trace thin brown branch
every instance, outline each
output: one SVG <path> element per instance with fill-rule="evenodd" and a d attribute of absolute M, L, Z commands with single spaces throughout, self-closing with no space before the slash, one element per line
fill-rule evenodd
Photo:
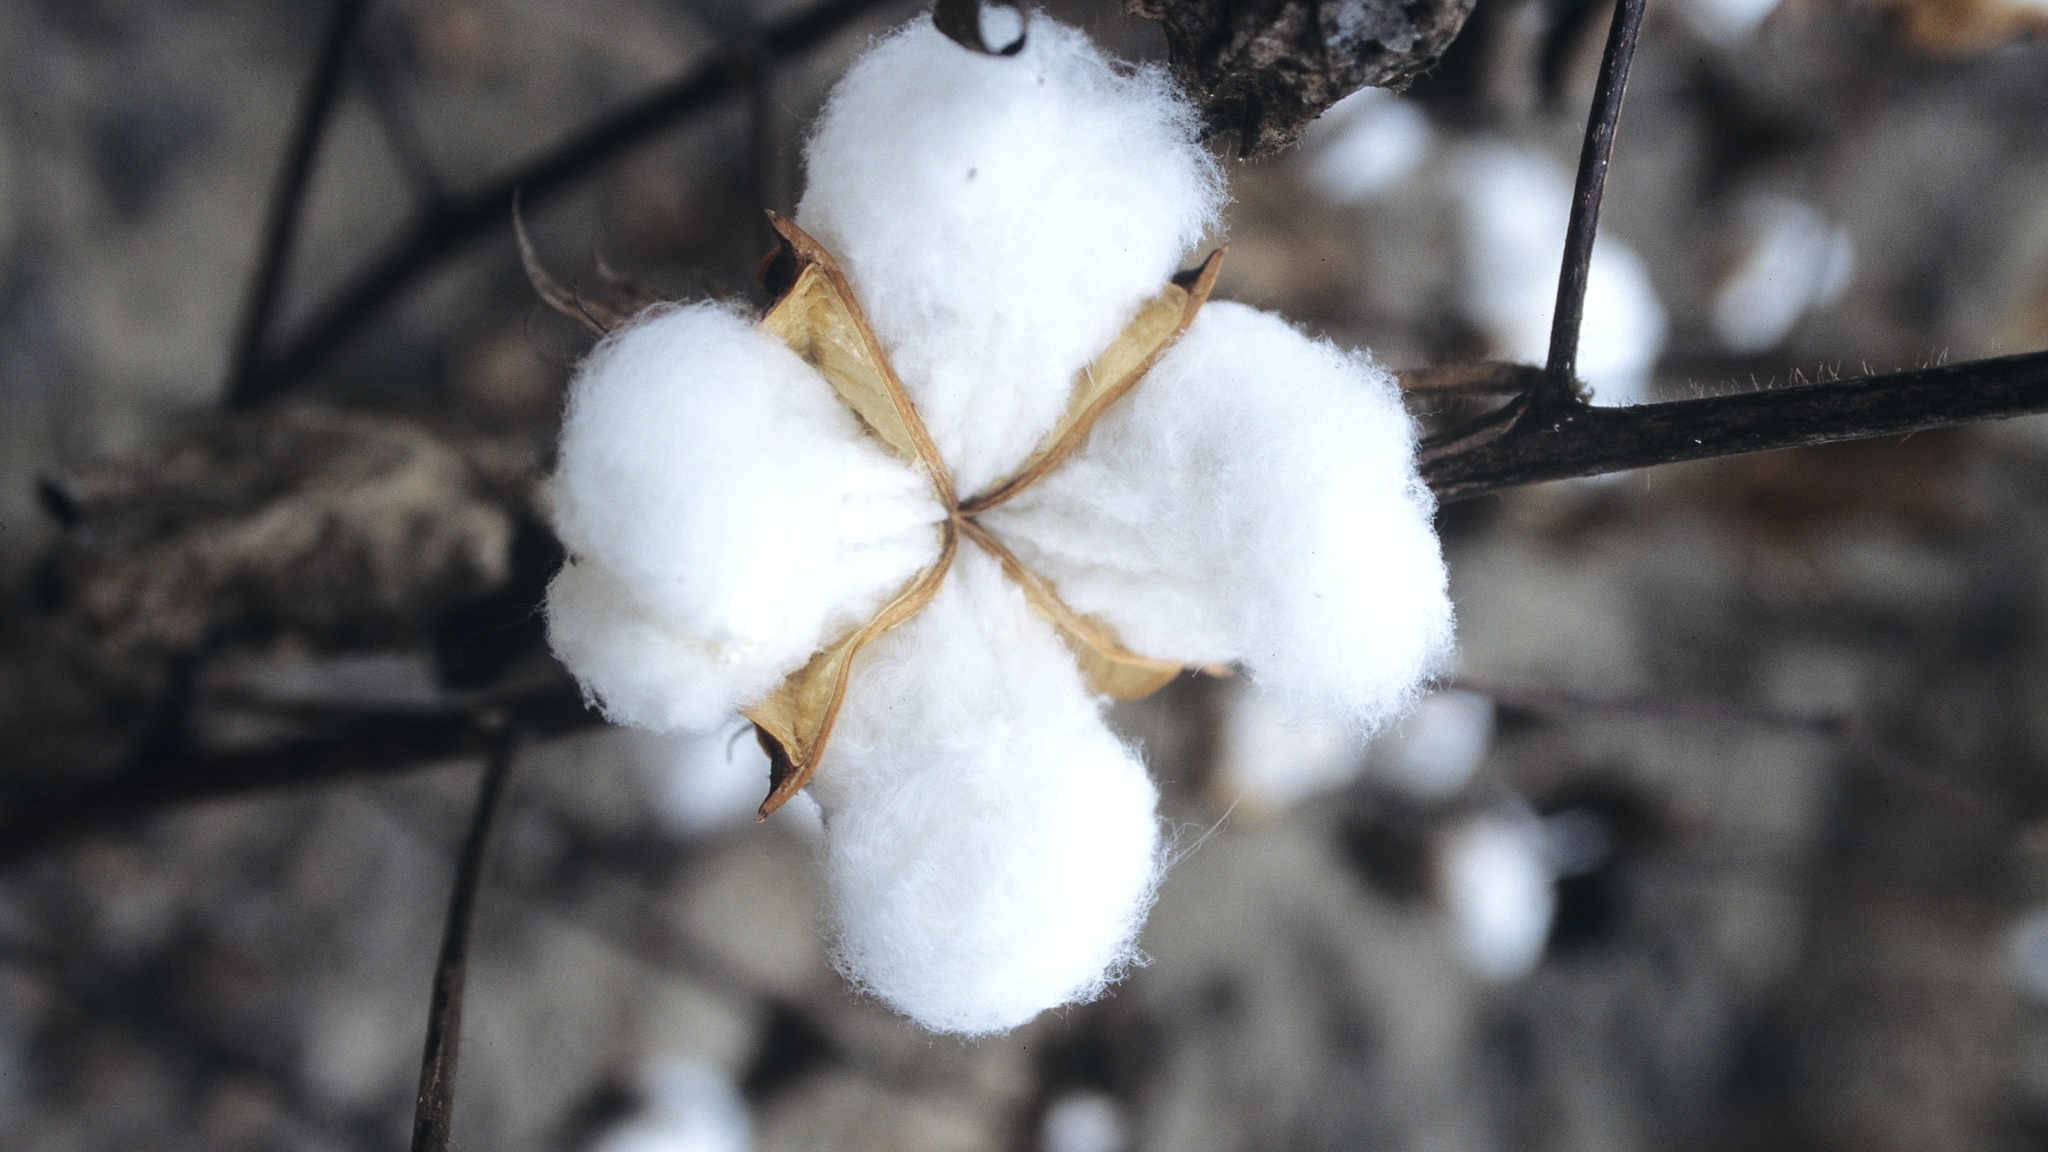
<path fill-rule="evenodd" d="M 541 736 L 598 724 L 599 716 L 586 708 L 575 686 L 567 684 L 444 711 L 367 711 L 331 718 L 337 730 L 317 738 L 237 752 L 153 758 L 138 763 L 119 779 L 60 792 L 11 798 L 0 818 L 0 865 L 15 861 L 94 829 L 137 819 L 192 803 L 348 779 L 412 772 L 454 758 L 488 751 L 493 730 L 482 717 L 489 710 L 508 716 L 524 731 Z"/>
<path fill-rule="evenodd" d="M 1590 110 L 1577 174 L 1564 251 L 1546 368 L 1552 391 L 1570 390 L 1576 377 L 1576 357 L 1597 223 L 1623 98 L 1646 0 L 1617 0 Z"/>
<path fill-rule="evenodd" d="M 424 210 L 382 255 L 371 260 L 314 309 L 308 322 L 274 355 L 252 364 L 244 386 L 232 393 L 232 403 L 248 406 L 272 396 L 314 367 L 426 273 L 471 242 L 504 225 L 515 191 L 529 207 L 546 202 L 614 159 L 688 117 L 740 92 L 755 68 L 806 53 L 873 11 L 896 4 L 899 0 L 826 0 L 773 24 L 743 44 L 721 51 L 680 77 L 579 130 L 541 156 L 466 195 L 449 198 Z"/>
<path fill-rule="evenodd" d="M 412 1152 L 447 1152 L 458 1066 L 463 997 L 470 938 L 491 828 L 517 748 L 516 731 L 499 715 L 491 753 L 482 776 L 473 816 L 459 855 L 442 946 L 435 970 L 415 1113 Z"/>
<path fill-rule="evenodd" d="M 1531 483 L 1768 450 L 1901 434 L 1976 421 L 2048 411 L 2048 351 L 1832 382 L 1631 407 L 1592 407 L 1572 399 L 1556 402 L 1528 396 L 1476 425 L 1424 446 L 1421 462 L 1422 477 L 1445 503 Z"/>
<path fill-rule="evenodd" d="M 339 93 L 349 47 L 369 0 L 337 0 L 315 67 L 303 97 L 293 133 L 272 199 L 256 270 L 249 288 L 227 387 L 229 404 L 247 404 L 258 385 L 260 360 L 272 318 L 276 314 L 314 162 Z"/>

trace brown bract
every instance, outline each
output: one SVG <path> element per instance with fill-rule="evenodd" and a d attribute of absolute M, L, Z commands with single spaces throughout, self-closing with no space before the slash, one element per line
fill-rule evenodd
<path fill-rule="evenodd" d="M 855 657 L 873 640 L 917 615 L 937 594 L 964 538 L 989 553 L 1063 638 L 1092 689 L 1124 700 L 1149 695 L 1175 677 L 1182 664 L 1142 657 L 1123 648 L 1110 627 L 1063 604 L 1049 582 L 1030 570 L 976 517 L 1022 493 L 1072 454 L 1106 410 L 1136 385 L 1192 321 L 1213 287 L 1222 256 L 1221 248 L 1145 302 L 1115 340 L 1077 377 L 1067 411 L 1015 473 L 962 500 L 915 406 L 891 367 L 833 256 L 795 224 L 771 212 L 770 219 L 784 246 L 769 262 L 788 287 L 759 325 L 815 368 L 859 419 L 867 435 L 926 477 L 948 516 L 941 526 L 941 554 L 868 621 L 827 644 L 761 703 L 746 711 L 772 764 L 771 789 L 758 814 L 763 819 L 806 785 L 819 764 L 848 689 Z"/>

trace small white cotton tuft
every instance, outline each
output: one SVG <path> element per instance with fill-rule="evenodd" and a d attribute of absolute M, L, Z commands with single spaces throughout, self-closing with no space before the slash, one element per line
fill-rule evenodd
<path fill-rule="evenodd" d="M 807 150 L 807 183 L 797 222 L 836 254 L 964 495 L 981 489 L 1019 463 L 1065 409 L 1073 377 L 1117 334 L 1143 300 L 1158 292 L 1213 221 L 1222 199 L 1219 169 L 1195 141 L 1199 122 L 1159 68 L 1114 65 L 1079 31 L 1035 14 L 1023 52 L 1011 58 L 964 51 L 921 17 L 870 50 L 836 86 Z"/>
<path fill-rule="evenodd" d="M 1534 969 L 1547 943 L 1555 907 L 1554 879 L 1543 828 L 1533 817 L 1519 814 L 1491 814 L 1478 817 L 1453 828 L 1438 845 L 1437 860 L 1441 896 L 1449 916 L 1454 943 L 1472 971 L 1488 981 L 1505 982 L 1521 979 Z"/>
<path fill-rule="evenodd" d="M 746 1103 L 731 1078 L 709 1064 L 695 1060 L 679 1060 L 664 1063 L 647 1074 L 643 1088 L 645 1108 L 638 1116 L 604 1134 L 592 1146 L 592 1152 L 746 1152 L 753 1147 L 752 1126 Z"/>
<path fill-rule="evenodd" d="M 1372 745 L 1370 767 L 1390 783 L 1421 799 L 1444 798 L 1464 787 L 1490 750 L 1494 733 L 1495 713 L 1493 700 L 1481 694 L 1456 689 L 1437 692 L 1421 699 L 1403 719 Z"/>
<path fill-rule="evenodd" d="M 1798 199 L 1764 194 L 1745 201 L 1737 213 L 1741 254 L 1715 292 L 1712 316 L 1714 331 L 1726 348 L 1741 353 L 1757 353 L 1780 344 L 1810 309 L 1833 302 L 1847 286 L 1854 271 L 1854 246 L 1846 230 L 1830 224 L 1814 207 Z"/>
<path fill-rule="evenodd" d="M 737 312 L 709 304 L 658 308 L 596 346 L 572 383 L 551 496 L 556 529 L 572 557 L 549 589 L 549 636 L 558 654 L 615 721 L 657 729 L 709 729 L 761 698 L 833 633 L 862 621 L 937 553 L 940 509 L 923 479 L 862 435 L 850 411 L 811 368 Z"/>
<path fill-rule="evenodd" d="M 1541 151 L 1489 142 L 1463 149 L 1449 169 L 1450 189 L 1459 204 L 1466 264 L 1464 311 L 1492 339 L 1495 355 L 1525 363 L 1545 362 L 1570 209 L 1571 175 L 1564 165 Z M 1645 400 L 1651 372 L 1666 339 L 1666 318 L 1642 259 L 1625 244 L 1603 230 L 1590 265 L 1578 355 L 1578 370 L 1599 403 L 1618 404 Z"/>
<path fill-rule="evenodd" d="M 1425 158 L 1432 144 L 1430 124 L 1420 107 L 1384 88 L 1366 87 L 1342 99 L 1314 122 L 1305 141 L 1311 182 L 1328 197 L 1340 203 L 1360 203 L 1394 187 L 1415 172 Z"/>
<path fill-rule="evenodd" d="M 621 733 L 631 756 L 649 787 L 655 813 L 667 831 L 684 837 L 698 836 L 753 823 L 759 805 L 769 786 L 770 765 L 749 724 L 734 719 L 722 728 L 706 732 L 659 733 L 642 731 Z"/>
<path fill-rule="evenodd" d="M 1452 625 L 1446 578 L 1432 522 L 1433 498 L 1414 473 L 1413 430 L 1389 375 L 1367 359 L 1309 339 L 1278 318 L 1241 305 L 1212 302 L 1140 385 L 1109 411 L 1077 454 L 1014 502 L 986 516 L 1031 568 L 1050 578 L 1070 606 L 1111 623 L 1127 648 L 1152 656 L 1197 664 L 1242 662 L 1256 682 L 1305 717 L 1338 717 L 1363 733 L 1403 710 L 1448 657 Z"/>
<path fill-rule="evenodd" d="M 1151 899 L 1159 858 L 1156 793 L 1142 766 L 1105 726 L 1065 647 L 989 557 L 967 544 L 931 606 L 866 652 L 813 789 L 826 815 L 826 863 L 837 964 L 849 980 L 931 1030 L 972 1035 L 1011 1029 L 1050 1007 L 1094 998 L 1134 960 L 1132 940 Z"/>
<path fill-rule="evenodd" d="M 1225 687 L 1216 765 L 1224 796 L 1231 802 L 1243 801 L 1255 809 L 1281 810 L 1307 797 L 1340 789 L 1356 778 L 1364 762 L 1364 749 L 1349 725 L 1297 714 L 1281 701 L 1241 678 L 1233 678 Z"/>

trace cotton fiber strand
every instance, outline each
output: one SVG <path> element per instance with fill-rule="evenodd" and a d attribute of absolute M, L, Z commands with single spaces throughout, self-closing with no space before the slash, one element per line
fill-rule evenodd
<path fill-rule="evenodd" d="M 807 151 L 807 183 L 796 221 L 835 253 L 963 492 L 977 491 L 1020 462 L 1065 409 L 1074 375 L 1122 329 L 1140 303 L 1157 292 L 1210 225 L 1222 201 L 1219 169 L 1196 143 L 1197 119 L 1158 68 L 1116 69 L 1081 32 L 1042 17 L 1032 20 L 1025 49 L 1015 58 L 965 52 L 920 19 L 874 48 L 851 68 L 828 101 Z"/>
<path fill-rule="evenodd" d="M 973 1035 L 1015 1028 L 1049 1006 L 1093 998 L 1133 959 L 1132 939 L 1150 902 L 1159 862 L 1156 793 L 1140 761 L 1100 723 L 1099 710 L 1060 640 L 988 556 L 963 549 L 953 575 L 923 614 L 885 636 L 862 659 L 859 694 L 850 696 L 827 763 L 812 786 L 826 815 L 827 875 L 837 939 L 835 961 L 850 980 L 932 1030 Z"/>

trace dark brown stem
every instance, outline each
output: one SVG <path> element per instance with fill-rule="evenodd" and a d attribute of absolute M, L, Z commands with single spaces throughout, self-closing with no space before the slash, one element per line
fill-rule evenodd
<path fill-rule="evenodd" d="M 1577 350 L 1599 214 L 1625 88 L 1646 0 L 1618 0 L 1602 59 L 1579 162 L 1564 251 L 1546 368 L 1551 390 L 1568 393 L 1574 386 Z"/>
<path fill-rule="evenodd" d="M 412 1152 L 447 1152 L 458 1064 L 463 995 L 469 946 L 490 832 L 517 746 L 516 732 L 500 718 L 493 748 L 481 779 L 475 810 L 459 856 L 442 946 L 435 971 L 414 1120 Z"/>
<path fill-rule="evenodd" d="M 151 758 L 137 763 L 118 780 L 45 795 L 13 797 L 0 821 L 0 864 L 10 863 L 88 831 L 200 801 L 362 777 L 411 772 L 457 757 L 488 751 L 493 733 L 474 707 L 438 712 L 355 712 L 339 718 L 340 730 L 320 738 L 231 753 Z M 573 684 L 498 699 L 492 706 L 513 717 L 524 731 L 540 736 L 598 724 L 597 714 L 586 709 Z"/>
<path fill-rule="evenodd" d="M 232 400 L 243 406 L 268 398 L 308 371 L 428 271 L 477 238 L 505 226 L 515 190 L 529 209 L 539 206 L 611 160 L 685 118 L 741 91 L 756 68 L 806 52 L 867 14 L 896 0 L 828 0 L 767 27 L 758 38 L 722 51 L 684 75 L 574 133 L 545 154 L 469 194 L 444 200 L 425 209 L 381 257 L 373 258 L 314 310 L 305 325 L 275 356 L 253 364 Z"/>
<path fill-rule="evenodd" d="M 1514 419 L 1495 419 L 1490 427 L 1425 446 L 1420 464 L 1424 479 L 1445 503 L 1536 482 L 1775 449 L 1907 433 L 1968 422 L 2048 411 L 2048 351 L 1834 382 L 1629 407 L 1593 407 L 1574 402 L 1549 404 L 1520 402 Z"/>
<path fill-rule="evenodd" d="M 369 0 L 338 0 L 302 101 L 284 164 L 272 197 L 257 266 L 249 288 L 227 388 L 228 402 L 232 405 L 248 404 L 257 385 L 259 364 L 270 323 L 277 310 L 313 166 L 339 92 L 349 46 Z"/>

